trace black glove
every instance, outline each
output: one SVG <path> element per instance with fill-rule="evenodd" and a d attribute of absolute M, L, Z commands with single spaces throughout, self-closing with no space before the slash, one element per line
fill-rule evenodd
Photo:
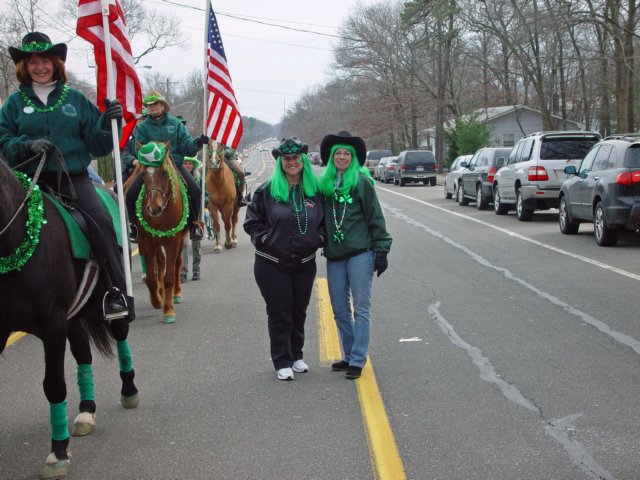
<path fill-rule="evenodd" d="M 378 277 L 388 268 L 388 264 L 387 257 L 385 256 L 376 256 L 375 260 L 375 264 L 374 271 L 377 272 L 377 277 Z"/>
<path fill-rule="evenodd" d="M 53 149 L 54 145 L 49 140 L 43 139 L 38 139 L 34 140 L 29 140 L 25 142 L 25 149 L 29 152 L 34 154 L 38 154 L 47 153 Z"/>
<path fill-rule="evenodd" d="M 105 99 L 105 104 L 106 108 L 104 113 L 107 120 L 111 120 L 114 119 L 119 120 L 123 118 L 123 110 L 120 102 L 116 99 L 113 100 Z"/>
<path fill-rule="evenodd" d="M 196 144 L 200 147 L 201 147 L 209 142 L 209 138 L 207 135 L 203 134 L 201 136 L 196 139 Z"/>

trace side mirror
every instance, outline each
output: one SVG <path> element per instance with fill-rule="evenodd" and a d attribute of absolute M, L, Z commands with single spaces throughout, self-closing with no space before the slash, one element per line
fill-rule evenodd
<path fill-rule="evenodd" d="M 498 169 L 505 165 L 506 159 L 503 157 L 499 157 L 496 162 L 496 168 Z"/>
<path fill-rule="evenodd" d="M 468 166 L 468 162 L 461 162 L 459 166 L 463 168 L 467 168 Z"/>
<path fill-rule="evenodd" d="M 577 172 L 577 170 L 575 166 L 573 165 L 569 165 L 564 168 L 564 172 L 567 174 L 571 175 L 575 175 Z"/>
<path fill-rule="evenodd" d="M 249 171 L 245 171 L 245 177 L 247 177 L 251 175 L 251 172 Z"/>

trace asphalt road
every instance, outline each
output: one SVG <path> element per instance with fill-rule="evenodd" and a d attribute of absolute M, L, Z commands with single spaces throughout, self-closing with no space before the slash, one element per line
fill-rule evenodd
<path fill-rule="evenodd" d="M 639 399 L 640 331 L 637 294 L 640 277 L 639 237 L 625 234 L 616 248 L 597 247 L 589 225 L 576 236 L 560 235 L 555 212 L 537 214 L 532 222 L 519 223 L 512 214 L 502 217 L 443 199 L 442 187 L 378 185 L 393 243 L 389 270 L 374 281 L 374 314 L 370 359 L 404 470 L 396 479 L 640 479 L 640 430 Z M 312 370 L 290 382 L 278 382 L 269 358 L 264 305 L 252 276 L 253 248 L 241 230 L 239 248 L 214 255 L 211 241 L 205 241 L 201 282 L 187 282 L 175 325 L 163 325 L 160 312 L 149 307 L 137 259 L 133 270 L 138 316 L 129 335 L 142 400 L 137 410 L 125 411 L 119 406 L 119 381 L 116 360 L 96 358 L 94 364 L 99 427 L 92 436 L 71 440 L 72 460 L 70 479 L 384 479 L 374 466 L 355 382 L 348 381 L 320 360 L 317 291 L 308 310 L 305 359 Z M 39 340 L 27 336 L 10 347 L 0 359 L 0 472 L 6 480 L 37 479 L 49 449 L 48 405 L 42 392 L 43 356 Z M 256 152 L 245 164 L 255 185 L 266 179 L 273 164 L 269 152 Z M 78 402 L 73 360 L 68 354 L 67 364 L 69 418 L 74 418 Z M 318 277 L 325 277 L 324 260 L 319 258 Z"/>

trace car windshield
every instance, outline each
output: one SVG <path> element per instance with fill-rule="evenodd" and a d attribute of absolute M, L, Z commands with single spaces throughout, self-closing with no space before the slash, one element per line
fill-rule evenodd
<path fill-rule="evenodd" d="M 420 152 L 407 152 L 405 156 L 405 164 L 428 163 L 434 163 L 435 161 L 434 157 L 432 152 L 428 151 L 424 151 Z"/>
<path fill-rule="evenodd" d="M 545 138 L 542 142 L 540 153 L 540 159 L 545 160 L 556 159 L 579 160 L 583 159 L 591 148 L 598 140 L 595 138 Z"/>

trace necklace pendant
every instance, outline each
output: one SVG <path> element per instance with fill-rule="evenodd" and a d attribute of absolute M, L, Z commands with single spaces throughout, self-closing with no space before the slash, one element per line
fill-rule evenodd
<path fill-rule="evenodd" d="M 35 109 L 31 106 L 27 106 L 23 108 L 23 112 L 26 114 L 30 114 L 34 113 Z"/>

